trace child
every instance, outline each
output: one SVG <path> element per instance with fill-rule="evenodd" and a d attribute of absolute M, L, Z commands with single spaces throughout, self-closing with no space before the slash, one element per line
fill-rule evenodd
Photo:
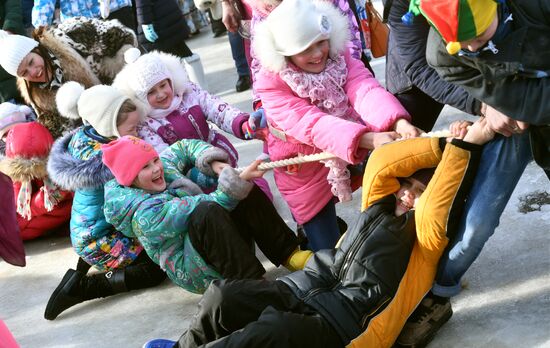
<path fill-rule="evenodd" d="M 132 137 L 123 137 L 102 147 L 104 163 L 111 169 L 116 178 L 105 185 L 105 215 L 108 221 L 128 236 L 137 237 L 153 260 L 163 268 L 174 283 L 191 292 L 202 293 L 208 286 L 211 280 L 223 277 L 260 279 L 266 271 L 256 257 L 251 242 L 255 241 L 264 254 L 275 265 L 284 264 L 292 269 L 301 268 L 311 253 L 297 250 L 299 240 L 280 217 L 275 209 L 259 188 L 248 181 L 264 174 L 256 169 L 258 161 L 239 174 L 227 164 L 228 157 L 227 153 L 202 141 L 186 139 L 174 143 L 159 156 L 152 146 L 140 139 Z M 182 174 L 194 165 L 208 176 L 219 175 L 217 190 L 209 194 L 194 194 L 193 184 Z"/>
<path fill-rule="evenodd" d="M 151 144 L 159 154 L 169 145 L 181 139 L 200 139 L 222 149 L 228 153 L 231 165 L 236 166 L 238 159 L 238 152 L 226 137 L 210 128 L 208 121 L 214 123 L 221 129 L 239 138 L 244 139 L 247 133 L 249 115 L 233 107 L 187 80 L 185 70 L 176 57 L 164 53 L 152 52 L 140 57 L 138 52 L 132 50 L 126 56 L 129 63 L 117 76 L 113 85 L 126 93 L 147 116 L 144 124 L 140 125 L 139 132 L 139 137 Z M 255 181 L 270 198 L 273 198 L 266 180 L 261 178 Z"/>
<path fill-rule="evenodd" d="M 463 204 L 481 151 L 481 145 L 491 139 L 494 133 L 484 131 L 484 126 L 481 122 L 474 125 L 463 140 L 454 139 L 447 145 L 444 139 L 420 138 L 391 143 L 375 150 L 369 160 L 363 186 L 363 210 L 355 227 L 347 231 L 340 248 L 316 252 L 304 269 L 273 281 L 240 280 L 214 281 L 202 298 L 197 315 L 175 346 L 165 341 L 163 347 L 196 347 L 201 346 L 256 347 L 260 341 L 262 347 L 390 347 L 408 315 L 418 303 L 433 281 L 438 260 L 445 248 L 451 220 Z M 433 171 L 425 170 L 437 166 L 432 180 L 425 186 Z"/>
<path fill-rule="evenodd" d="M 12 178 L 13 188 L 16 199 L 17 217 L 21 238 L 25 240 L 34 239 L 60 227 L 69 221 L 71 212 L 72 192 L 59 189 L 50 179 L 46 170 L 48 157 L 53 141 L 51 134 L 45 127 L 36 122 L 17 124 L 10 129 L 6 138 L 6 156 L 0 163 L 0 170 Z"/>
<path fill-rule="evenodd" d="M 330 178 L 333 191 L 344 198 L 350 198 L 349 172 L 345 177 L 347 163 L 356 164 L 364 160 L 369 150 L 398 137 L 414 137 L 420 132 L 409 123 L 409 115 L 394 97 L 383 89 L 359 60 L 351 58 L 345 47 L 347 42 L 348 22 L 335 7 L 326 1 L 284 0 L 256 29 L 255 50 L 262 67 L 257 77 L 256 86 L 266 110 L 270 133 L 267 139 L 270 157 L 273 161 L 325 151 L 338 156 L 338 160 L 330 161 L 328 165 L 343 173 Z M 314 250 L 333 247 L 339 236 L 331 186 L 326 180 L 330 169 L 314 161 L 297 167 L 275 169 L 275 181 L 298 224 L 303 224 L 310 246 Z"/>
<path fill-rule="evenodd" d="M 108 168 L 103 165 L 100 145 L 122 135 L 137 134 L 136 128 L 140 118 L 135 105 L 125 96 L 113 87 L 100 85 L 84 90 L 83 86 L 75 82 L 69 82 L 60 87 L 57 102 L 57 107 L 61 114 L 67 117 L 84 119 L 86 125 L 62 137 L 55 142 L 48 165 L 48 170 L 53 180 L 62 187 L 75 192 L 71 221 L 71 239 L 73 247 L 79 256 L 77 270 L 69 269 L 52 295 L 45 310 L 45 318 L 51 321 L 66 309 L 78 303 L 95 298 L 104 297 L 126 291 L 156 286 L 165 279 L 165 274 L 153 261 L 149 259 L 137 239 L 126 237 L 106 221 L 103 211 L 104 197 L 104 184 L 114 177 Z M 87 274 L 91 266 L 103 272 L 91 275 Z"/>
<path fill-rule="evenodd" d="M 31 108 L 25 105 L 19 105 L 13 104 L 9 102 L 5 102 L 0 105 L 0 157 L 5 156 L 5 139 L 9 130 L 15 125 L 21 123 L 29 122 L 35 119 L 34 115 L 32 112 Z"/>

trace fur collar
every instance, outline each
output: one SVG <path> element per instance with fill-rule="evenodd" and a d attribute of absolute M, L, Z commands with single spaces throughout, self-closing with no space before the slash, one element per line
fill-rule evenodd
<path fill-rule="evenodd" d="M 269 27 L 266 23 L 266 19 L 256 25 L 253 43 L 253 48 L 262 67 L 272 72 L 277 73 L 287 67 L 287 58 L 276 51 L 272 34 Z M 341 10 L 335 7 L 332 3 L 325 0 L 316 0 L 314 3 L 318 10 L 326 15 L 332 24 L 329 41 L 330 45 L 330 57 L 335 58 L 346 49 L 346 45 L 350 38 L 349 19 L 343 14 Z"/>
<path fill-rule="evenodd" d="M 147 54 L 158 57 L 166 66 L 172 82 L 172 86 L 175 94 L 182 96 L 191 90 L 190 83 L 187 73 L 181 59 L 176 56 L 169 54 L 156 51 L 153 51 Z M 146 117 L 152 110 L 149 104 L 139 99 L 136 95 L 132 87 L 128 82 L 129 81 L 128 76 L 134 73 L 130 62 L 117 75 L 112 85 L 123 92 L 125 94 L 136 104 L 142 117 Z"/>
<path fill-rule="evenodd" d="M 30 158 L 25 158 L 17 156 L 18 157 L 12 158 L 4 157 L 0 162 L 0 171 L 9 176 L 13 181 L 18 182 L 31 181 L 37 179 L 42 179 L 48 176 L 46 167 L 47 163 L 47 158 L 36 157 Z"/>
<path fill-rule="evenodd" d="M 75 132 L 71 132 L 55 141 L 50 153 L 47 169 L 51 180 L 62 188 L 66 190 L 74 191 L 78 189 L 96 189 L 101 187 L 108 181 L 114 178 L 110 170 L 103 164 L 101 156 L 97 156 L 85 161 L 73 157 L 68 151 L 68 146 L 72 137 Z"/>

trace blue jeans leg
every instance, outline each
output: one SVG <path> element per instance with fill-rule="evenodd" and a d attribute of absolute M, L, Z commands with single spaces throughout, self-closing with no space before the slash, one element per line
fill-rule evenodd
<path fill-rule="evenodd" d="M 323 249 L 333 249 L 340 237 L 335 208 L 335 203 L 331 199 L 322 210 L 309 221 L 303 224 L 303 227 L 308 239 L 308 246 L 313 252 Z"/>
<path fill-rule="evenodd" d="M 440 261 L 437 276 L 432 291 L 435 295 L 446 297 L 456 296 L 460 291 L 460 279 L 479 255 L 485 244 L 494 232 L 499 223 L 500 217 L 508 202 L 526 166 L 532 159 L 528 132 L 508 138 L 500 136 L 485 146 L 482 153 L 480 165 L 462 216 L 456 236 L 451 241 Z"/>
<path fill-rule="evenodd" d="M 228 32 L 228 35 L 233 59 L 239 76 L 245 76 L 250 75 L 248 64 L 246 58 L 243 38 L 237 33 Z"/>

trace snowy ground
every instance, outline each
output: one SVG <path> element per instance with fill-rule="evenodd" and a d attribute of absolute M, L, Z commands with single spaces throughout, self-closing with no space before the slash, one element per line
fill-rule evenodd
<path fill-rule="evenodd" d="M 454 314 L 429 347 L 550 347 L 550 205 L 542 205 L 539 211 L 520 213 L 520 198 L 539 190 L 550 191 L 549 182 L 538 167 L 530 165 L 511 199 L 501 220 L 501 224 L 481 255 L 466 275 L 464 291 L 453 300 Z M 199 296 L 188 293 L 167 281 L 157 288 L 118 295 L 105 299 L 90 301 L 67 310 L 54 321 L 44 320 L 43 313 L 47 300 L 67 269 L 75 267 L 77 258 L 71 248 L 69 237 L 52 237 L 26 243 L 27 263 L 26 268 L 17 268 L 0 261 L 0 318 L 4 320 L 22 347 L 102 347 L 139 347 L 147 340 L 158 337 L 176 339 L 183 332 L 195 311 Z M 227 36 L 213 39 L 209 29 L 203 29 L 200 36 L 187 41 L 193 50 L 201 55 L 211 91 L 244 110 L 251 111 L 251 92 L 235 93 L 234 87 L 237 77 L 232 61 Z M 241 155 L 241 164 L 247 164 L 261 152 L 261 143 L 257 141 L 245 142 L 234 140 Z M 353 223 L 358 210 L 360 193 L 356 193 L 353 201 L 338 208 L 339 213 L 349 224 Z M 453 108 L 445 108 L 436 130 L 465 115 Z M 272 176 L 268 174 L 276 199 L 277 208 L 291 226 L 290 216 L 273 183 Z M 269 279 L 287 272 L 282 269 L 275 269 L 265 260 Z M 384 60 L 373 61 L 378 77 L 384 77 Z"/>

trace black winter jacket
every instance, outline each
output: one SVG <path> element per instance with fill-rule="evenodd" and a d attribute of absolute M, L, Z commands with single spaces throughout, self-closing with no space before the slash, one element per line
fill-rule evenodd
<path fill-rule="evenodd" d="M 402 23 L 401 18 L 408 10 L 410 0 L 389 0 L 385 5 L 390 6 L 389 11 L 388 22 L 391 28 L 388 45 L 388 51 L 386 63 L 386 81 L 387 89 L 394 95 L 408 91 L 415 86 L 441 104 L 447 104 L 470 114 L 480 114 L 481 103 L 467 93 L 462 88 L 449 83 L 442 79 L 437 73 L 426 61 L 426 46 L 430 27 L 424 16 L 417 16 L 410 26 Z"/>
<path fill-rule="evenodd" d="M 396 200 L 394 195 L 390 195 L 373 204 L 361 214 L 353 229 L 349 230 L 340 248 L 333 250 L 324 250 L 316 253 L 303 272 L 296 272 L 279 279 L 289 286 L 296 296 L 315 309 L 331 324 L 341 337 L 344 345 L 348 343 L 366 329 L 370 320 L 384 308 L 393 298 L 406 269 L 416 236 L 413 210 L 399 217 L 394 216 Z"/>
<path fill-rule="evenodd" d="M 135 0 L 138 25 L 138 41 L 148 50 L 154 49 L 165 52 L 169 51 L 174 46 L 185 40 L 189 35 L 189 29 L 176 0 Z M 159 38 L 153 43 L 146 40 L 141 25 L 153 24 L 154 29 Z"/>

